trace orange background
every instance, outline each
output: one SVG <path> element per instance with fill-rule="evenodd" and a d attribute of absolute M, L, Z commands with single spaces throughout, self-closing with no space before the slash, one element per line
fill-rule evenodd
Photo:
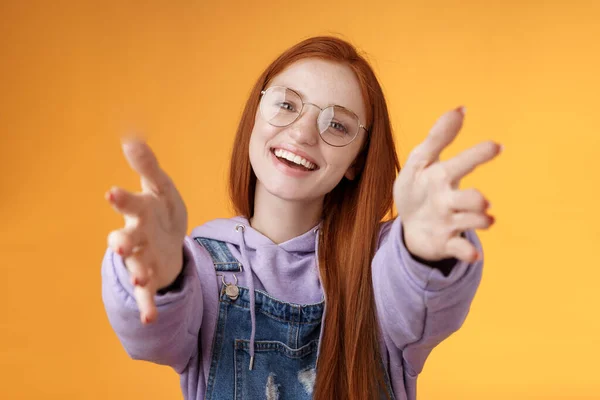
<path fill-rule="evenodd" d="M 254 80 L 276 55 L 299 40 L 318 34 L 337 33 L 367 51 L 388 98 L 401 160 L 423 139 L 435 119 L 448 108 L 467 105 L 466 127 L 445 158 L 489 137 L 506 145 L 504 155 L 467 178 L 463 187 L 477 186 L 489 197 L 497 223 L 491 231 L 481 233 L 487 257 L 484 279 L 464 328 L 432 352 L 419 383 L 420 399 L 600 399 L 600 360 L 599 281 L 600 213 L 597 208 L 600 165 L 600 1 L 520 1 L 494 2 L 445 0 L 417 2 L 367 1 L 226 2 L 182 1 L 5 1 L 0 2 L 0 202 L 1 303 L 0 336 L 0 399 L 180 399 L 178 377 L 168 368 L 129 360 L 108 323 L 100 296 L 100 266 L 108 232 L 121 226 L 121 218 L 104 202 L 103 193 L 114 184 L 137 191 L 139 182 L 120 153 L 119 136 L 133 131 L 145 134 L 165 168 L 175 180 L 189 208 L 190 228 L 216 217 L 227 216 L 226 179 L 229 154 L 238 117 Z"/>

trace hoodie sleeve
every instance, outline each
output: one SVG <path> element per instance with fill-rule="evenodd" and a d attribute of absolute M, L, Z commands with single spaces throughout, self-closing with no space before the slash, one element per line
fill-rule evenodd
<path fill-rule="evenodd" d="M 183 269 L 183 277 L 181 287 L 177 290 L 154 296 L 158 312 L 158 319 L 153 323 L 144 326 L 140 320 L 139 310 L 133 294 L 133 286 L 130 282 L 128 273 L 121 257 L 108 249 L 105 254 L 102 265 L 102 296 L 109 321 L 125 349 L 131 358 L 170 366 L 180 373 L 185 369 L 192 356 L 198 351 L 198 337 L 202 316 L 203 303 L 195 258 L 192 251 L 193 243 L 187 236 L 184 243 L 184 251 L 186 262 Z"/>
<path fill-rule="evenodd" d="M 379 247 L 373 260 L 372 270 L 375 299 L 379 321 L 388 351 L 400 351 L 404 370 L 414 377 L 421 372 L 426 358 L 434 347 L 461 327 L 468 313 L 471 303 L 481 279 L 483 261 L 480 260 L 472 264 L 459 260 L 448 276 L 444 276 L 441 271 L 417 262 L 410 254 L 404 244 L 401 220 L 397 218 L 382 225 L 379 240 Z M 481 253 L 481 244 L 473 231 L 468 231 L 465 236 Z"/>

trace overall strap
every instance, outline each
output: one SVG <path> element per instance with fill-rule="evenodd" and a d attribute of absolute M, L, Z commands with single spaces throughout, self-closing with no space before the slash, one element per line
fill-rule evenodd
<path fill-rule="evenodd" d="M 193 239 L 207 250 L 211 257 L 216 271 L 233 272 L 240 272 L 243 270 L 242 265 L 231 253 L 226 243 L 218 240 L 200 237 L 196 237 Z"/>

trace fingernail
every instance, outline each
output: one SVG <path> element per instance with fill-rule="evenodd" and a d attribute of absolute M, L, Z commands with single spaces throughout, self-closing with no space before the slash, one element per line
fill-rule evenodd
<path fill-rule="evenodd" d="M 122 256 L 124 253 L 123 249 L 120 247 L 119 246 L 116 250 L 116 253 Z"/>
<path fill-rule="evenodd" d="M 491 216 L 489 216 L 490 220 L 490 225 L 493 225 L 495 222 L 495 217 Z"/>
<path fill-rule="evenodd" d="M 149 317 L 146 315 L 144 315 L 143 318 L 143 322 L 144 324 L 148 324 L 150 321 Z"/>
<path fill-rule="evenodd" d="M 110 202 L 113 202 L 114 198 L 114 197 L 113 193 L 110 190 L 105 193 L 105 199 Z"/>
<path fill-rule="evenodd" d="M 454 111 L 458 111 L 463 117 L 466 115 L 466 108 L 465 106 L 461 106 L 455 109 L 457 110 Z"/>
<path fill-rule="evenodd" d="M 503 152 L 504 148 L 504 145 L 503 144 L 499 144 L 499 153 Z"/>
<path fill-rule="evenodd" d="M 133 277 L 132 282 L 133 285 L 135 286 L 144 287 L 146 285 L 146 281 L 138 278 L 139 277 Z"/>

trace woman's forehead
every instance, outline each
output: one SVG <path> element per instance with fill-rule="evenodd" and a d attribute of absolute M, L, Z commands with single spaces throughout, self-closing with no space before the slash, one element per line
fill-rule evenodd
<path fill-rule="evenodd" d="M 359 82 L 351 68 L 344 64 L 318 59 L 304 59 L 290 65 L 272 79 L 269 86 L 284 86 L 294 90 L 300 94 L 305 102 L 313 103 L 323 108 L 329 105 L 340 105 L 354 111 L 364 122 L 365 114 L 365 107 Z"/>

